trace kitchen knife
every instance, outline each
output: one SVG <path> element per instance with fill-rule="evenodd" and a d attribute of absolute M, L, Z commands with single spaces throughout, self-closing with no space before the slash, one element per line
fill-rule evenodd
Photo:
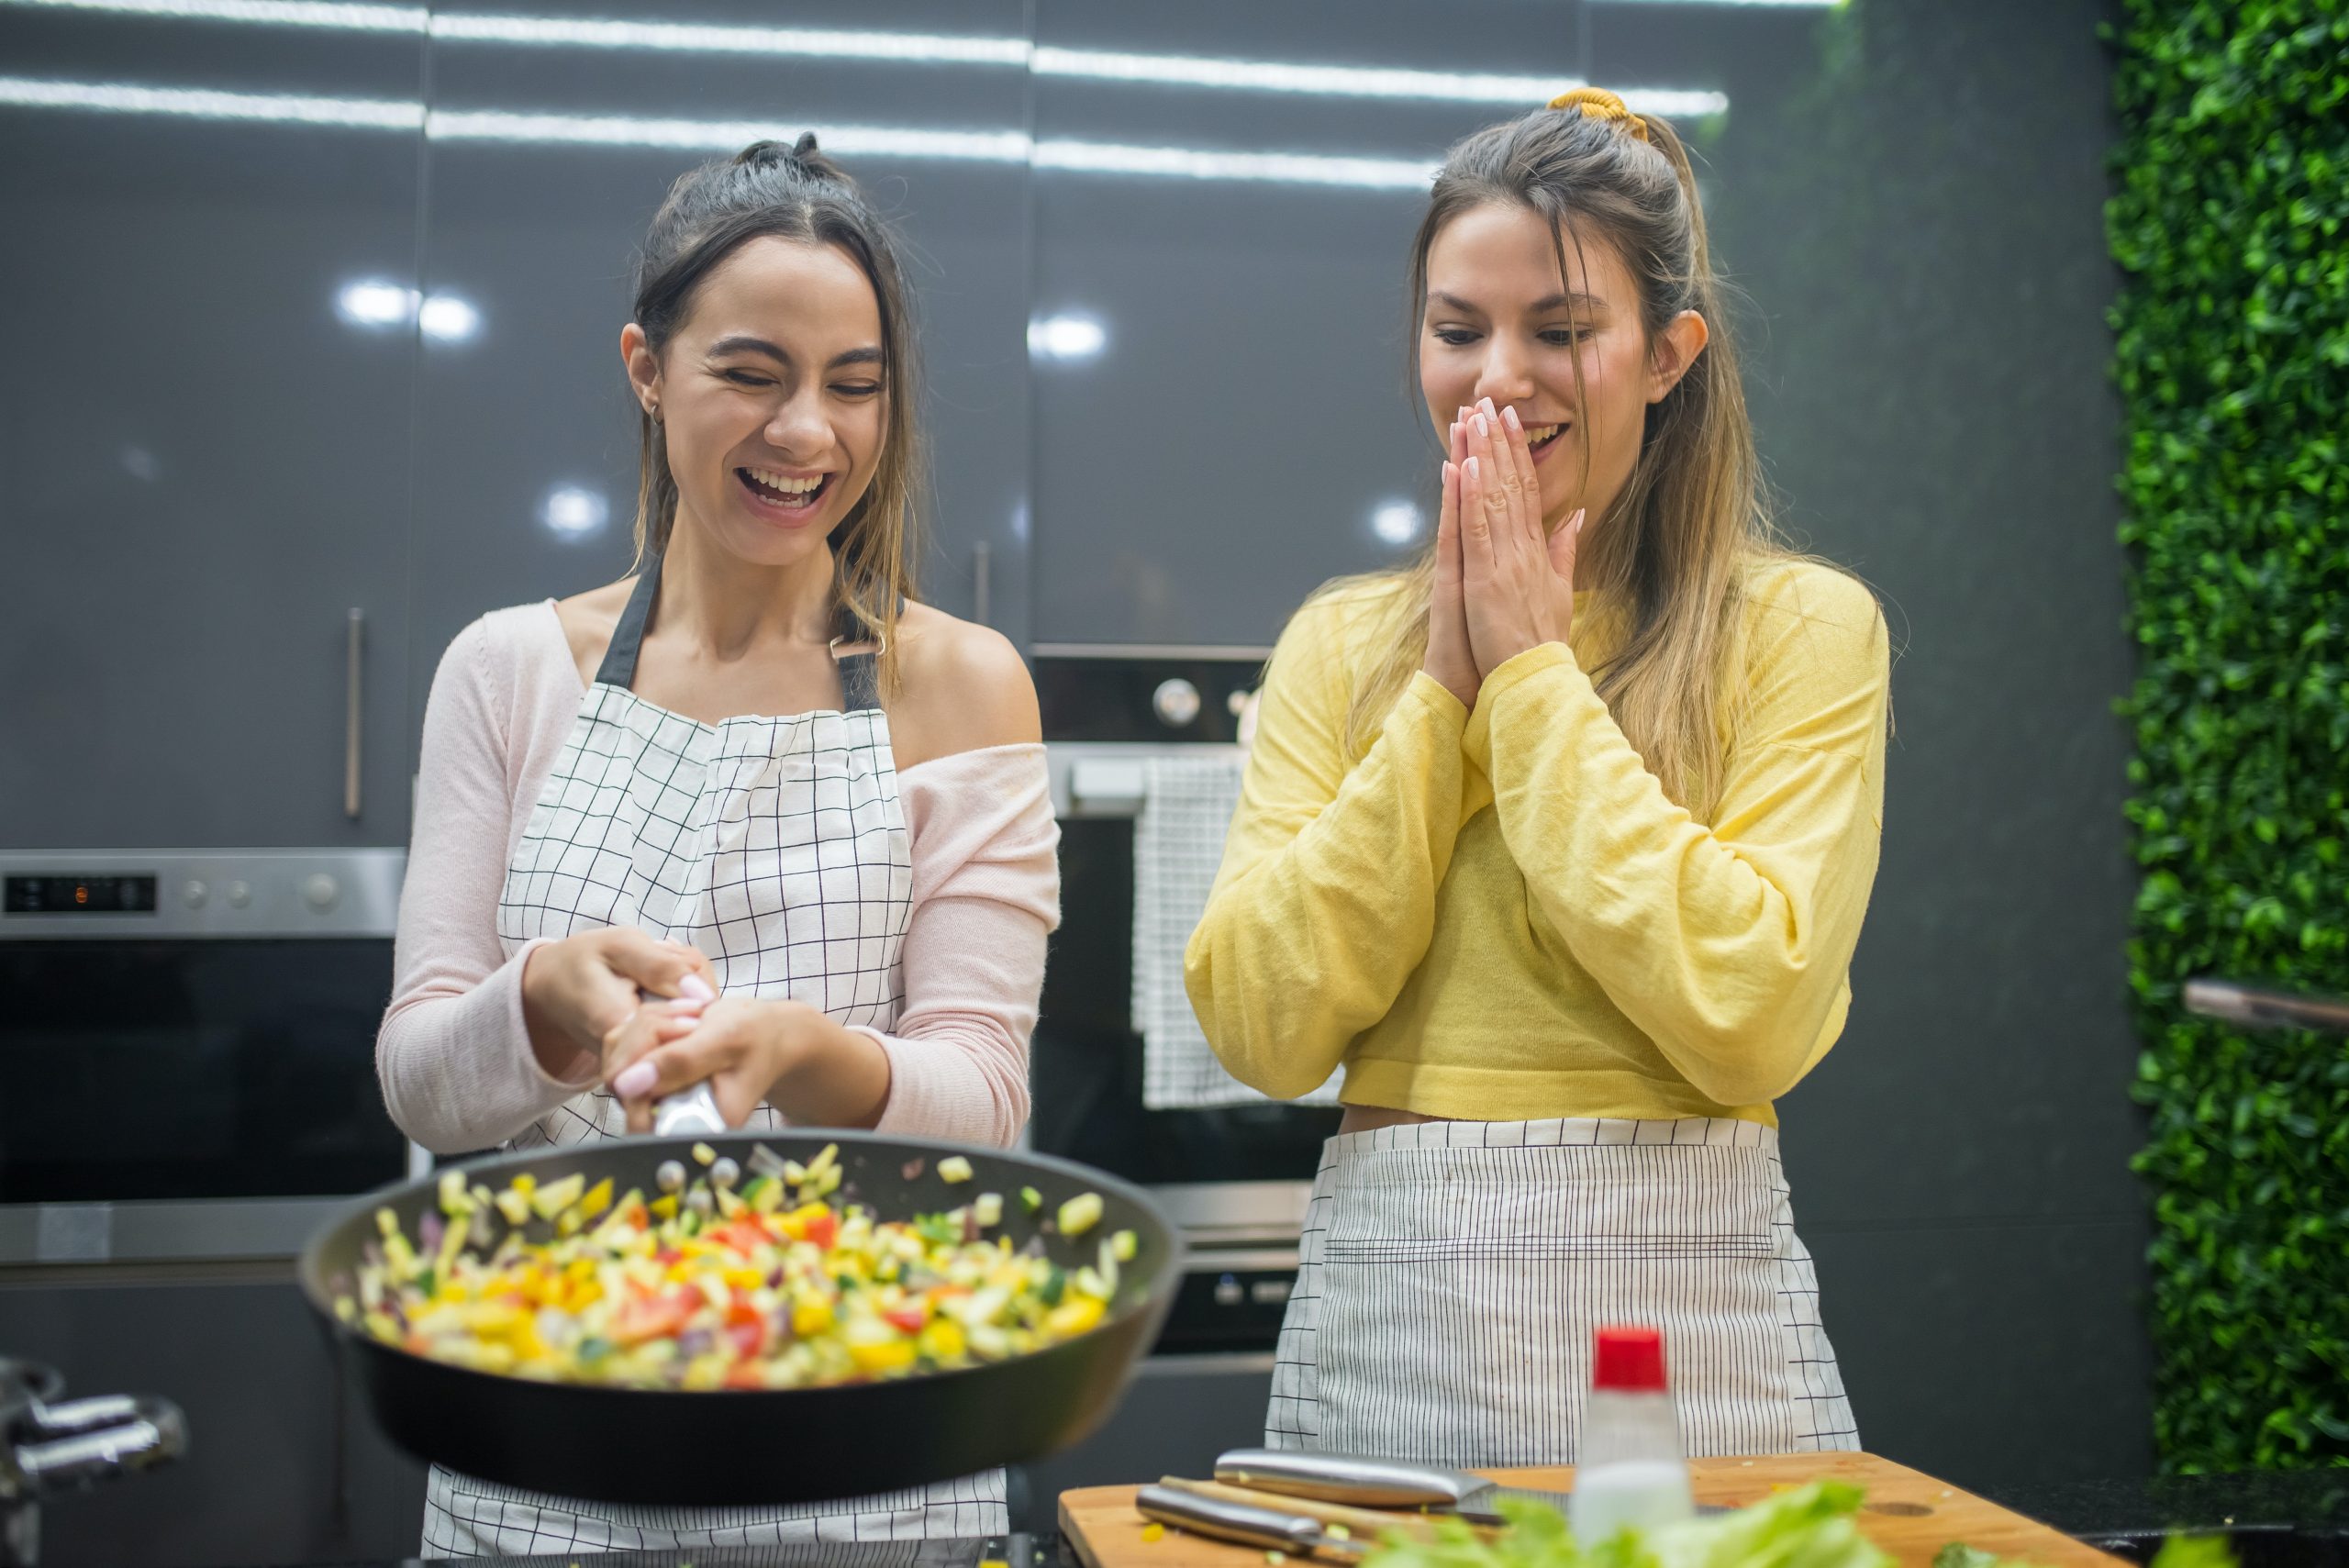
<path fill-rule="evenodd" d="M 1224 1452 L 1215 1464 L 1215 1480 L 1256 1490 L 1368 1507 L 1446 1512 L 1480 1523 L 1506 1523 L 1497 1505 L 1505 1498 L 1538 1502 L 1564 1511 L 1569 1500 L 1566 1494 L 1506 1486 L 1474 1474 L 1441 1467 L 1403 1462 L 1303 1451 L 1247 1449 Z"/>
<path fill-rule="evenodd" d="M 1147 1485 L 1136 1493 L 1135 1507 L 1147 1518 L 1202 1535 L 1243 1545 L 1345 1563 L 1358 1562 L 1370 1550 L 1370 1544 L 1333 1535 L 1316 1518 L 1177 1491 L 1163 1485 Z"/>

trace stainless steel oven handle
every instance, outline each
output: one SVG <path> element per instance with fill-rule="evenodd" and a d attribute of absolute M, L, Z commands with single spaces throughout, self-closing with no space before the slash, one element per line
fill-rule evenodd
<path fill-rule="evenodd" d="M 355 606 L 347 612 L 345 766 L 343 806 L 347 818 L 357 819 L 362 812 L 362 773 L 363 609 Z"/>

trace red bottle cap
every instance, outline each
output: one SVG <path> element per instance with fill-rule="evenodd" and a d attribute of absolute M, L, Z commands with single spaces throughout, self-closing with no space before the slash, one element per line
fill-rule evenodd
<path fill-rule="evenodd" d="M 1661 1330 L 1648 1326 L 1605 1326 L 1594 1330 L 1593 1385 L 1594 1389 L 1631 1393 L 1665 1392 L 1666 1386 Z"/>

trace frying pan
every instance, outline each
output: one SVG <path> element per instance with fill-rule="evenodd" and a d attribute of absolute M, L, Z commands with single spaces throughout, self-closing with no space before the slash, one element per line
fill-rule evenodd
<path fill-rule="evenodd" d="M 414 1455 L 495 1483 L 618 1504 L 713 1506 L 821 1501 L 913 1486 L 1042 1456 L 1080 1441 L 1107 1418 L 1170 1308 L 1182 1263 L 1178 1233 L 1141 1190 L 1073 1162 L 997 1150 L 846 1131 L 706 1134 L 704 1141 L 747 1170 L 755 1144 L 804 1164 L 831 1142 L 845 1176 L 838 1198 L 864 1205 L 884 1220 L 960 1207 L 985 1191 L 1005 1195 L 1001 1234 L 1018 1250 L 1041 1236 L 1047 1256 L 1068 1270 L 1095 1262 L 1101 1238 L 1130 1229 L 1139 1243 L 1102 1322 L 1087 1333 L 1033 1353 L 968 1368 L 860 1384 L 788 1390 L 653 1390 L 536 1382 L 445 1364 L 384 1343 L 334 1317 L 335 1296 L 349 1291 L 365 1245 L 378 1236 L 374 1211 L 388 1207 L 412 1239 L 437 1204 L 440 1173 L 354 1200 L 315 1234 L 300 1261 L 300 1285 L 335 1339 L 341 1360 L 387 1436 Z M 523 1172 L 544 1184 L 573 1173 L 655 1193 L 655 1169 L 666 1159 L 691 1162 L 692 1140 L 651 1137 L 492 1156 L 461 1163 L 468 1184 L 500 1191 Z M 1065 1200 L 1090 1191 L 1103 1199 L 1102 1218 L 1075 1240 L 1044 1232 L 1044 1224 Z M 941 1158 L 967 1158 L 974 1179 L 950 1185 L 936 1174 Z M 1044 1202 L 1030 1215 L 1017 1195 L 1032 1185 Z"/>

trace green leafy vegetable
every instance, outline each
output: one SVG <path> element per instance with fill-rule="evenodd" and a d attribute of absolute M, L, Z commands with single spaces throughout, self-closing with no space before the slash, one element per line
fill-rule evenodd
<path fill-rule="evenodd" d="M 1995 1553 L 1960 1542 L 1954 1541 L 1944 1545 L 1934 1556 L 1932 1568 L 1995 1568 L 2000 1560 Z"/>
<path fill-rule="evenodd" d="M 1814 1483 L 1727 1514 L 1703 1518 L 1642 1533 L 1629 1529 L 1586 1551 L 1575 1542 L 1565 1520 L 1556 1510 L 1537 1503 L 1506 1500 L 1500 1505 L 1512 1528 L 1487 1541 L 1456 1518 L 1440 1521 L 1433 1540 L 1413 1540 L 1390 1531 L 1362 1568 L 1893 1568 L 1894 1559 L 1862 1536 L 1854 1520 L 1863 1495 L 1858 1488 L 1840 1483 Z M 2172 1568 L 2209 1568 L 2199 1563 Z"/>

